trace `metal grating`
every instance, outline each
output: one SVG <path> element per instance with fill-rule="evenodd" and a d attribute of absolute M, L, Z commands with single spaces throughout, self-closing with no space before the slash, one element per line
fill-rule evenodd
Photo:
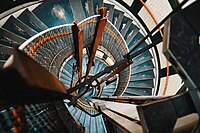
<path fill-rule="evenodd" d="M 29 104 L 31 105 L 19 106 L 21 107 L 25 110 L 24 111 L 18 112 L 18 117 L 16 117 L 15 110 L 17 110 L 13 107 L 8 108 L 4 109 L 1 109 L 0 116 L 0 132 L 7 132 L 9 133 L 14 131 L 15 130 L 19 130 L 20 132 L 20 129 L 23 123 L 23 119 L 21 116 L 25 115 L 25 132 L 27 129 L 27 132 L 40 132 L 44 133 L 49 132 L 68 132 L 65 126 L 60 118 L 56 108 L 53 103 L 54 102 L 43 102 L 45 103 Z"/>

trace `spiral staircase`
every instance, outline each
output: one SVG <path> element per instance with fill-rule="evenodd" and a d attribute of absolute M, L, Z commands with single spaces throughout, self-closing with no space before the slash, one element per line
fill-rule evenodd
<path fill-rule="evenodd" d="M 89 61 L 89 56 L 87 50 L 90 46 L 95 38 L 95 27 L 100 16 L 98 10 L 102 7 L 106 7 L 107 11 L 105 17 L 107 20 L 95 57 L 92 63 L 93 65 L 88 75 L 89 78 L 94 75 L 104 70 L 107 66 L 111 66 L 124 58 L 124 55 L 128 53 L 131 49 L 135 49 L 132 54 L 145 47 L 152 42 L 150 39 L 136 47 L 137 42 L 141 40 L 146 34 L 145 29 L 139 21 L 126 9 L 121 5 L 115 1 L 91 0 L 49 0 L 45 1 L 39 1 L 34 3 L 28 7 L 24 7 L 15 13 L 10 14 L 1 19 L 2 27 L 0 27 L 0 51 L 1 49 L 0 61 L 2 66 L 13 52 L 13 48 L 18 48 L 23 51 L 60 80 L 68 88 L 75 87 L 79 81 L 78 71 L 74 68 L 76 67 L 75 50 L 73 36 L 73 26 L 75 25 L 74 20 L 78 21 L 77 25 L 80 30 L 83 30 L 83 41 L 82 72 L 82 81 L 84 81 Z M 90 88 L 77 102 L 78 106 L 68 106 L 69 100 L 64 100 L 66 108 L 76 121 L 80 122 L 81 126 L 84 127 L 87 132 L 96 133 L 102 133 L 107 132 L 103 116 L 97 112 L 91 104 L 90 99 L 94 97 L 109 96 L 148 96 L 157 94 L 159 85 L 159 67 L 158 58 L 155 52 L 156 48 L 152 48 L 142 53 L 133 59 L 133 63 L 127 68 L 115 75 L 105 82 L 100 82 L 109 75 L 106 74 L 96 80 L 91 84 L 99 86 Z M 34 113 L 41 117 L 41 121 L 45 122 L 50 116 L 51 106 L 49 102 L 41 104 L 26 105 L 25 109 L 27 113 L 26 120 L 28 123 L 30 132 L 35 132 L 39 131 L 44 132 L 53 131 L 53 129 L 46 130 L 43 124 L 39 123 L 36 127 L 33 121 L 37 119 Z M 9 123 L 6 129 L 1 124 L 0 129 L 3 131 L 8 132 L 12 132 L 12 121 L 7 118 Z M 9 110 L 1 110 L 1 116 L 4 118 L 9 116 Z M 81 93 L 85 89 L 83 88 L 75 92 L 77 94 Z M 121 131 L 115 127 L 117 133 Z M 60 127 L 56 122 L 54 126 Z M 30 117 L 34 117 L 31 122 Z"/>

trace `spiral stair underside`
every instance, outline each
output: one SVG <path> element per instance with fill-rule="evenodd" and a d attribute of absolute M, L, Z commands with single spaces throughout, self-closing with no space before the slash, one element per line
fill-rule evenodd
<path fill-rule="evenodd" d="M 116 9 L 114 5 L 95 0 L 84 0 L 80 1 L 70 0 L 57 0 L 59 1 L 50 0 L 43 2 L 33 10 L 26 9 L 16 17 L 11 15 L 0 29 L 0 43 L 1 53 L 0 60 L 3 64 L 7 60 L 12 53 L 12 47 L 19 48 L 29 54 L 34 45 L 51 36 L 62 33 L 67 33 L 66 38 L 64 35 L 55 40 L 49 41 L 38 47 L 34 54 L 31 55 L 33 59 L 48 70 L 54 75 L 58 77 L 63 83 L 70 87 L 70 84 L 72 76 L 72 72 L 73 58 L 67 69 L 61 69 L 65 59 L 69 59 L 73 52 L 73 39 L 71 31 L 72 22 L 75 20 L 81 22 L 89 17 L 94 20 L 97 13 L 97 9 L 103 6 L 107 7 L 107 12 L 106 16 L 108 20 L 107 27 L 117 35 L 112 37 L 108 29 L 104 31 L 101 43 L 101 46 L 108 50 L 109 54 L 113 56 L 113 62 L 123 59 L 123 55 L 127 53 L 131 49 L 135 47 L 135 44 L 144 37 L 140 31 L 140 27 L 136 25 L 131 18 L 126 15 L 123 11 Z M 142 95 L 151 95 L 155 94 L 156 88 L 155 83 L 157 79 L 155 72 L 155 64 L 153 59 L 158 57 L 152 56 L 152 52 L 146 51 L 133 59 L 134 62 L 131 66 L 120 73 L 116 81 L 108 85 L 102 84 L 103 92 L 102 90 L 102 96 L 119 95 L 129 96 Z M 102 115 L 95 117 L 91 117 L 87 114 L 79 109 L 71 106 L 70 107 L 66 106 L 71 113 L 73 117 L 77 120 L 85 127 L 88 132 L 107 132 Z M 95 23 L 80 27 L 85 31 L 84 38 L 89 38 L 88 40 L 84 40 L 84 47 L 91 42 L 93 35 Z M 93 66 L 90 74 L 92 75 L 97 73 L 104 69 L 108 64 L 105 63 L 103 58 L 96 58 L 94 61 L 95 66 Z M 145 41 L 133 51 L 133 53 L 148 45 Z M 117 43 L 116 36 L 119 37 L 125 46 L 123 46 Z M 83 68 L 86 64 L 88 59 L 86 55 L 83 58 Z M 85 109 L 91 114 L 97 113 L 97 111 Z M 77 75 L 75 75 L 76 79 Z"/>

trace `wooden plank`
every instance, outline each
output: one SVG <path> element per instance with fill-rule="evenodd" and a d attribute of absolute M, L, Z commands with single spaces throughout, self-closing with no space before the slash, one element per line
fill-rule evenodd
<path fill-rule="evenodd" d="M 103 113 L 110 122 L 111 120 L 111 123 L 118 127 L 122 132 L 131 133 L 142 133 L 143 131 L 142 132 L 142 127 L 133 121 L 131 121 L 113 112 L 108 110 L 105 110 L 101 112 L 103 112 Z"/>
<path fill-rule="evenodd" d="M 37 63 L 20 50 L 14 50 L 14 55 L 11 56 L 6 63 L 5 62 L 4 68 L 0 73 L 0 90 L 2 94 L 1 97 L 0 97 L 2 101 L 7 101 L 2 103 L 0 103 L 5 105 L 10 104 L 28 103 L 50 99 L 61 98 L 66 97 L 66 92 L 68 88 L 55 77 L 44 68 Z"/>
<path fill-rule="evenodd" d="M 88 77 L 89 73 L 92 66 L 93 61 L 95 57 L 96 52 L 101 40 L 103 32 L 107 22 L 107 19 L 106 18 L 102 18 L 99 22 L 96 34 L 94 43 L 92 49 L 90 53 L 91 53 L 90 55 L 89 62 L 87 67 L 86 76 L 86 80 Z"/>
<path fill-rule="evenodd" d="M 148 100 L 148 102 L 153 101 L 159 100 L 171 97 L 172 96 L 128 96 L 130 97 L 124 96 L 102 96 L 96 99 L 108 101 L 113 101 L 123 103 L 132 103 L 137 104 L 146 103 Z"/>
<path fill-rule="evenodd" d="M 76 21 L 73 22 L 74 25 L 72 27 L 73 34 L 74 46 L 73 44 L 74 50 L 74 57 L 76 61 L 76 65 L 78 72 L 78 76 L 79 82 L 81 82 L 82 74 L 82 64 L 83 48 L 83 30 L 79 30 L 78 26 Z"/>
<path fill-rule="evenodd" d="M 95 99 L 91 99 L 91 101 L 96 105 L 94 106 L 104 105 L 106 110 L 107 109 L 108 109 L 125 117 L 128 119 L 138 121 L 140 121 L 139 116 L 137 112 L 137 108 L 136 110 L 137 105 L 125 103 L 114 102 L 101 100 Z"/>
<path fill-rule="evenodd" d="M 78 60 L 79 64 L 78 62 L 79 65 L 78 68 L 79 66 L 78 70 L 78 74 L 79 82 L 81 82 L 82 74 L 82 63 L 83 49 L 83 30 L 81 30 L 80 32 L 79 30 L 78 37 Z"/>

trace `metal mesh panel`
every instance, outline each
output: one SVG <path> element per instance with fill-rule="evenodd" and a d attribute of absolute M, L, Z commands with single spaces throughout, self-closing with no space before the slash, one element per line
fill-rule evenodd
<path fill-rule="evenodd" d="M 62 122 L 59 118 L 57 111 L 52 102 L 44 102 L 46 103 L 33 104 L 29 105 L 25 105 L 25 113 L 27 125 L 28 131 L 33 132 L 31 131 L 40 132 L 63 132 L 66 130 Z"/>
<path fill-rule="evenodd" d="M 21 127 L 18 126 L 22 126 L 19 124 L 22 124 L 22 120 L 21 116 L 24 115 L 25 115 L 25 123 L 27 128 L 27 132 L 44 132 L 42 133 L 51 132 L 68 132 L 65 126 L 59 116 L 57 110 L 54 105 L 53 102 L 45 102 L 43 103 L 33 104 L 22 106 L 20 107 L 24 108 L 24 111 L 18 112 L 18 116 L 20 116 L 21 117 L 16 117 L 14 111 L 15 113 L 15 108 L 11 107 L 6 109 L 1 109 L 0 116 L 0 132 L 12 132 L 17 129 Z"/>
<path fill-rule="evenodd" d="M 5 109 L 1 109 L 0 114 L 0 132 L 8 132 L 8 133 L 13 131 L 14 127 L 13 129 L 13 123 L 15 122 L 12 112 L 13 108 L 11 107 L 12 108 Z"/>

